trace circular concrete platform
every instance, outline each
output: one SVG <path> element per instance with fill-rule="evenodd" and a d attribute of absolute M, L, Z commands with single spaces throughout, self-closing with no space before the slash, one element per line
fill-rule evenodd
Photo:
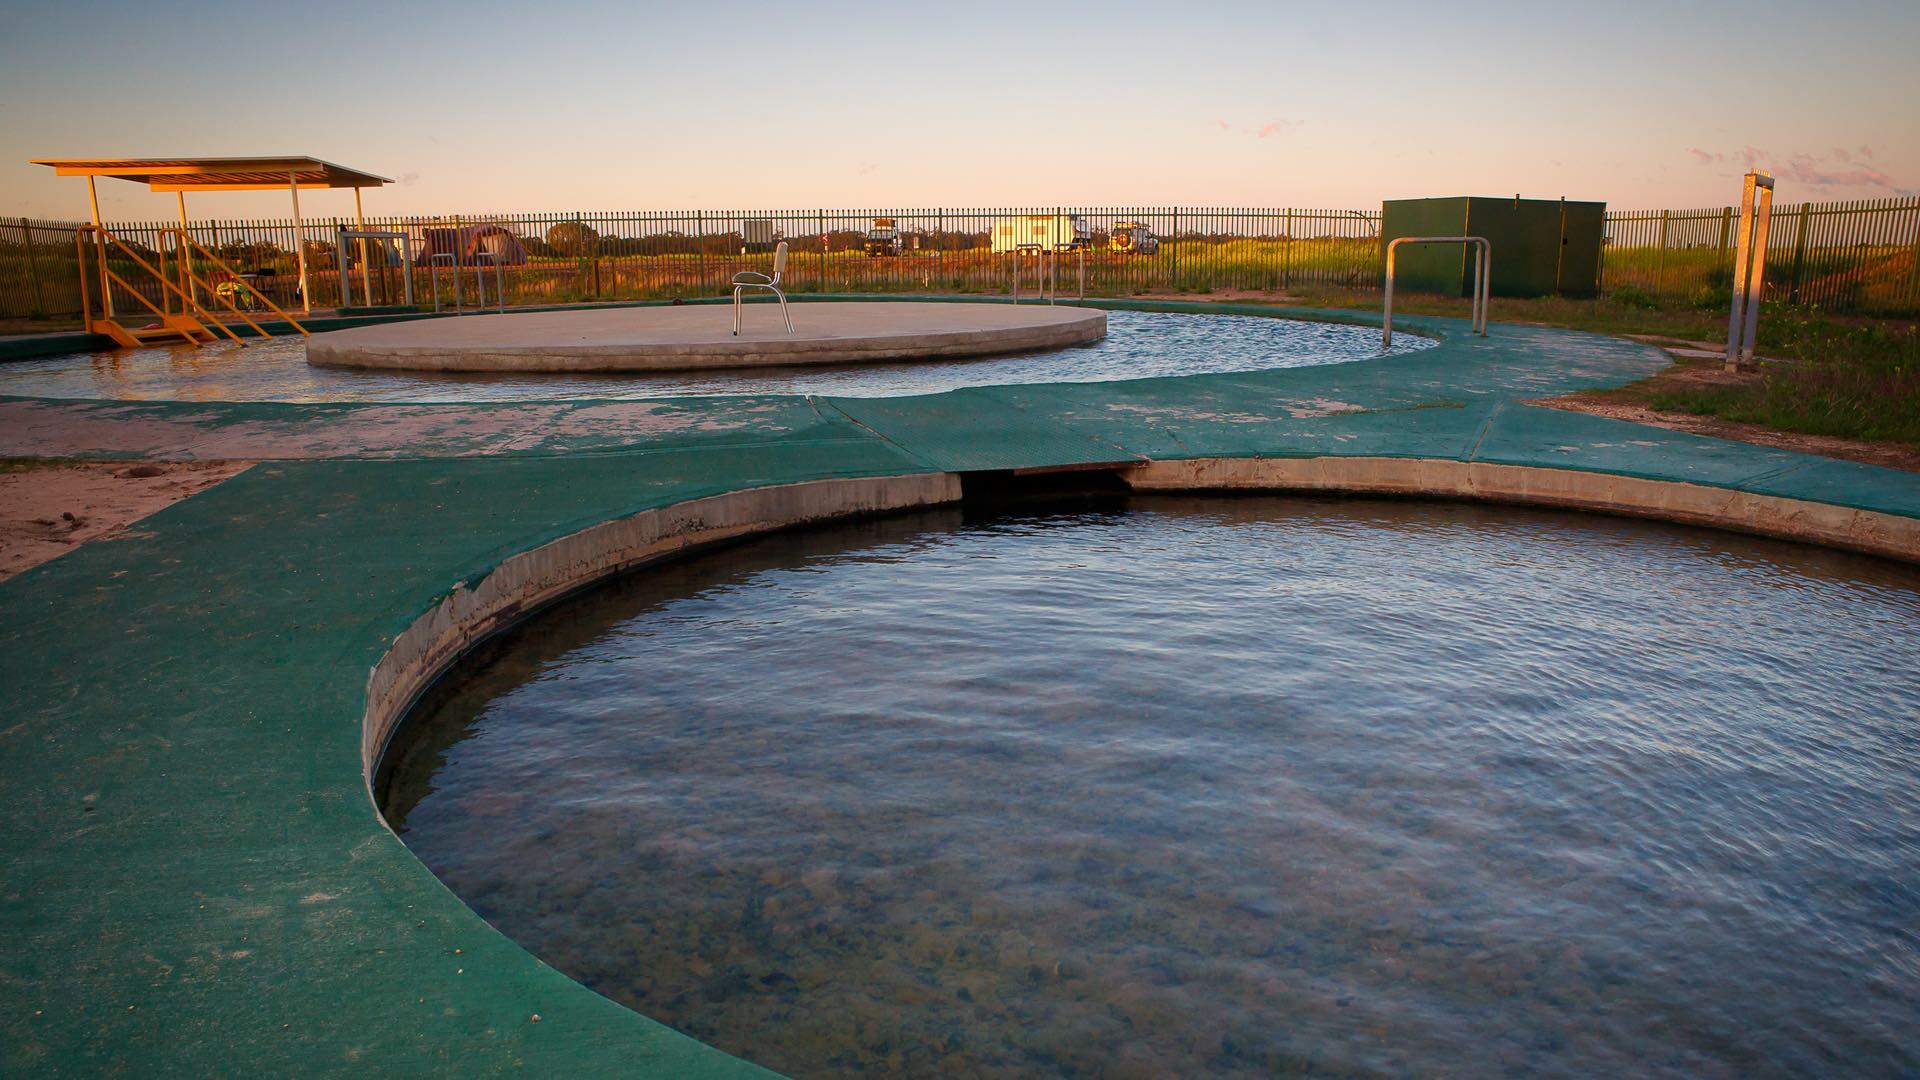
<path fill-rule="evenodd" d="M 976 356 L 1051 349 L 1098 340 L 1107 333 L 1104 311 L 1063 306 L 970 303 L 838 302 L 791 305 L 795 334 L 785 334 L 777 305 L 749 304 L 740 336 L 731 335 L 731 307 L 723 304 L 575 310 L 426 319 L 382 324 L 314 335 L 307 343 L 307 362 L 319 366 L 477 372 L 617 372 L 850 363 Z"/>

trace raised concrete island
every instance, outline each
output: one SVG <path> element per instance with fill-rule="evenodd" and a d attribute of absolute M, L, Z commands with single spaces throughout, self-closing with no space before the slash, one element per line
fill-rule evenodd
<path fill-rule="evenodd" d="M 1106 335 L 1106 313 L 1088 308 L 1042 305 L 852 302 L 793 305 L 794 334 L 786 334 L 777 307 L 762 303 L 748 305 L 739 337 L 731 333 L 731 308 L 726 305 L 651 306 L 425 319 L 354 328 L 314 335 L 307 344 L 307 361 L 318 366 L 477 372 L 565 372 L 660 371 L 765 366 L 833 364 L 979 356 L 1054 349 L 1098 340 Z"/>

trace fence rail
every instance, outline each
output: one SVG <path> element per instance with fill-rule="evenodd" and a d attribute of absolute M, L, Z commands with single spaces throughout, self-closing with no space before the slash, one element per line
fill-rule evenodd
<path fill-rule="evenodd" d="M 1068 218 L 1085 234 L 1088 295 L 1337 289 L 1378 290 L 1381 276 L 1380 213 L 1370 210 L 1174 207 L 1022 207 L 993 208 L 581 212 L 369 218 L 366 228 L 406 233 L 413 248 L 416 301 L 428 304 L 437 288 L 448 305 L 456 287 L 471 298 L 482 263 L 489 303 L 495 302 L 492 260 L 501 262 L 510 305 L 719 295 L 735 271 L 763 267 L 777 238 L 791 245 L 787 281 L 796 292 L 1003 292 L 1009 288 L 1014 256 L 995 249 L 995 225 L 1030 216 Z M 1773 302 L 1883 315 L 1920 315 L 1920 198 L 1775 207 L 1765 297 Z M 1608 214 L 1602 269 L 1604 290 L 1671 303 L 1724 307 L 1731 281 L 1733 209 L 1617 211 Z M 0 218 L 0 318 L 71 318 L 80 307 L 71 222 Z M 355 242 L 349 247 L 350 288 L 344 292 L 334 230 L 350 220 L 308 219 L 306 256 L 313 307 L 397 303 L 406 291 L 394 242 Z M 292 308 L 300 302 L 292 220 L 202 220 L 190 224 L 191 235 L 278 304 Z M 172 222 L 131 222 L 109 226 L 138 253 L 163 251 Z M 1110 241 L 1128 225 L 1143 226 L 1158 242 L 1141 251 L 1119 252 Z M 877 219 L 891 219 L 899 241 L 866 242 Z M 363 294 L 359 267 L 372 269 Z"/>

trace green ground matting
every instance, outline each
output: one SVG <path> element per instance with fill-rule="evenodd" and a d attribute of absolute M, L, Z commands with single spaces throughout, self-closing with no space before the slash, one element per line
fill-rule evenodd
<path fill-rule="evenodd" d="M 723 398 L 611 404 L 421 406 L 0 401 L 0 425 L 73 423 L 47 456 L 208 458 L 279 445 L 298 449 L 0 585 L 0 786 L 0 1070 L 10 1074 L 468 1074 L 708 1076 L 755 1070 L 585 990 L 500 936 L 451 895 L 378 820 L 360 771 L 366 675 L 394 637 L 461 582 L 473 582 L 511 555 L 609 518 L 729 490 L 825 478 L 1206 456 L 1390 455 L 1552 466 L 1713 485 L 1920 517 L 1920 480 L 1915 475 L 1529 406 L 1526 398 L 1637 379 L 1667 365 L 1658 349 L 1592 335 L 1500 325 L 1478 340 L 1457 320 L 1407 318 L 1405 327 L 1445 338 L 1426 351 L 1319 368 L 1115 382 L 975 388 L 916 398 Z M 1126 306 L 1185 312 L 1247 309 L 1163 303 Z M 444 413 L 424 428 L 392 421 Z"/>

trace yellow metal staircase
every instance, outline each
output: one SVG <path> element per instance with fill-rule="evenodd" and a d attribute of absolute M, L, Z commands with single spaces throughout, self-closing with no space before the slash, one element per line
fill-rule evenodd
<path fill-rule="evenodd" d="M 155 252 L 158 268 L 118 236 L 101 226 L 83 226 L 74 233 L 86 330 L 109 337 L 122 348 L 154 343 L 183 343 L 199 345 L 224 335 L 236 341 L 242 340 L 223 317 L 202 302 L 202 296 L 234 315 L 263 338 L 272 336 L 233 301 L 229 291 L 217 289 L 194 271 L 195 257 L 220 268 L 234 282 L 304 336 L 310 332 L 182 229 L 161 230 L 158 235 L 168 241 Z M 132 327 L 118 318 L 114 306 L 114 284 L 145 307 L 158 320 L 148 326 Z M 143 272 L 134 276 L 142 282 L 157 282 L 160 287 L 160 304 L 107 265 L 110 247 L 132 262 Z M 96 284 L 100 295 L 99 314 L 95 315 L 92 291 Z M 88 247 L 93 248 L 93 267 L 88 266 Z M 171 267 L 168 260 L 169 245 L 173 255 Z"/>

